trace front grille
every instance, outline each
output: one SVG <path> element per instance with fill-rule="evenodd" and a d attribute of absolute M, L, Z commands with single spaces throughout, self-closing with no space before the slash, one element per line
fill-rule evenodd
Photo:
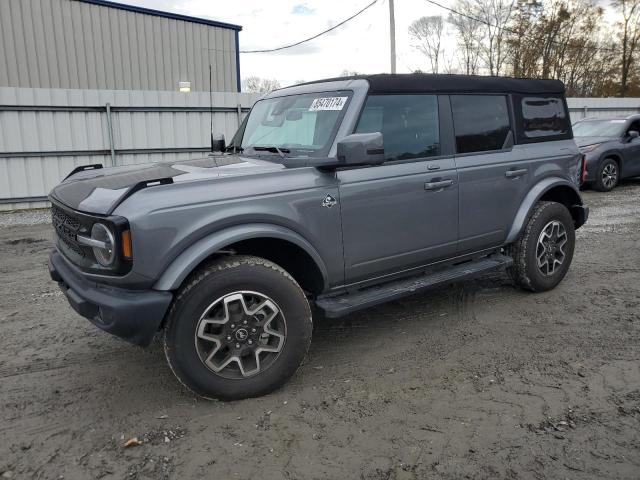
<path fill-rule="evenodd" d="M 81 224 L 79 220 L 53 204 L 51 209 L 52 221 L 54 228 L 59 239 L 71 250 L 82 257 L 86 256 L 84 250 L 77 241 L 77 235 L 81 228 Z"/>

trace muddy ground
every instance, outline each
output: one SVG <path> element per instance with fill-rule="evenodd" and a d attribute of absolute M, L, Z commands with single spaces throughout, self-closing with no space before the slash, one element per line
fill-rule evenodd
<path fill-rule="evenodd" d="M 74 313 L 47 274 L 46 263 L 52 229 L 35 216 L 0 216 L 0 478 L 293 479 L 535 478 L 640 478 L 640 181 L 629 181 L 610 194 L 584 193 L 592 212 L 589 223 L 578 232 L 576 256 L 567 277 L 555 291 L 535 295 L 514 289 L 503 275 L 432 291 L 341 319 L 317 325 L 308 361 L 286 387 L 266 397 L 232 403 L 202 401 L 183 390 L 166 365 L 159 342 L 144 351 L 98 330 Z M 136 436 L 143 444 L 124 449 L 123 443 Z"/>

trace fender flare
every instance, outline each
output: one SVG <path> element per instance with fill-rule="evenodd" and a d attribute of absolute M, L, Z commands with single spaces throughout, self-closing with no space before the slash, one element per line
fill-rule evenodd
<path fill-rule="evenodd" d="M 577 205 L 582 205 L 582 201 L 580 195 L 578 187 L 569 181 L 559 177 L 547 177 L 536 184 L 527 194 L 521 204 L 517 212 L 508 235 L 504 244 L 512 243 L 517 237 L 524 226 L 531 211 L 534 206 L 544 194 L 550 190 L 559 186 L 572 188 L 578 200 Z"/>
<path fill-rule="evenodd" d="M 313 260 L 318 267 L 326 284 L 328 280 L 326 267 L 320 255 L 310 242 L 294 231 L 278 225 L 263 223 L 252 223 L 227 228 L 211 234 L 197 241 L 179 254 L 165 270 L 153 286 L 153 290 L 166 291 L 177 289 L 188 275 L 205 259 L 224 247 L 239 241 L 257 238 L 274 238 L 288 241 L 304 250 Z"/>

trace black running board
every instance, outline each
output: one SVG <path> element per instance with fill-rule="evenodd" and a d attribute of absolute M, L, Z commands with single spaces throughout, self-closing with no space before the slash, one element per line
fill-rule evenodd
<path fill-rule="evenodd" d="M 495 254 L 490 256 L 456 265 L 443 270 L 426 274 L 422 276 L 399 280 L 335 296 L 319 298 L 314 302 L 327 318 L 335 318 L 343 316 L 358 310 L 370 307 L 409 295 L 427 289 L 476 277 L 491 271 L 502 270 L 512 265 L 513 261 L 511 257 L 499 254 Z"/>

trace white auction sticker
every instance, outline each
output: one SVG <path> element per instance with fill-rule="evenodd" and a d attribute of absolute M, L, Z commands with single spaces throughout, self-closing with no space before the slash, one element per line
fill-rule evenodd
<path fill-rule="evenodd" d="M 332 110 L 342 110 L 347 101 L 348 97 L 323 97 L 314 99 L 310 107 L 309 106 L 309 111 Z"/>

